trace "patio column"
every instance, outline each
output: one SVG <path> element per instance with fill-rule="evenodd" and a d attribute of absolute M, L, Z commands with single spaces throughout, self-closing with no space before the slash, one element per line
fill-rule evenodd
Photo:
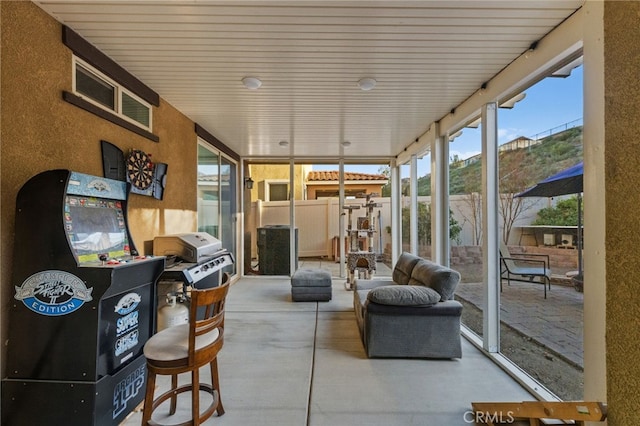
<path fill-rule="evenodd" d="M 419 255 L 418 246 L 418 212 L 417 175 L 417 154 L 412 154 L 410 158 L 410 250 L 412 254 Z"/>
<path fill-rule="evenodd" d="M 605 95 L 614 100 L 611 90 L 619 85 L 629 99 L 635 98 L 622 78 L 611 79 L 606 91 L 605 71 L 612 76 L 622 69 L 626 59 L 620 59 L 615 55 L 605 58 L 605 29 L 614 30 L 618 26 L 614 19 L 626 15 L 624 10 L 608 15 L 605 22 L 605 4 L 601 2 L 587 2 L 585 6 L 584 39 L 584 107 L 583 145 L 584 149 L 584 228 L 586 232 L 583 236 L 584 284 L 584 330 L 584 398 L 602 401 L 614 401 L 619 397 L 624 402 L 625 394 L 617 389 L 611 396 L 607 390 L 608 374 L 626 374 L 626 366 L 618 372 L 609 370 L 607 357 L 610 349 L 607 344 L 607 333 L 611 339 L 615 330 L 608 331 L 608 299 L 619 301 L 620 305 L 619 312 L 630 314 L 625 318 L 616 318 L 616 323 L 625 324 L 638 316 L 624 306 L 627 296 L 612 298 L 608 290 L 609 277 L 615 270 L 624 277 L 635 277 L 628 270 L 620 271 L 618 262 L 614 261 L 613 270 L 609 270 L 606 259 L 609 255 L 607 245 L 609 239 L 611 249 L 618 247 L 615 235 L 611 236 L 607 223 L 626 223 L 625 227 L 615 227 L 629 236 L 637 234 L 629 231 L 629 219 L 636 221 L 638 216 L 636 208 L 608 211 L 609 199 L 616 194 L 620 200 L 627 199 L 632 192 L 617 193 L 617 186 L 607 182 L 607 167 L 605 143 L 625 146 L 626 139 L 611 137 L 607 132 L 617 127 L 628 125 L 630 130 L 637 128 L 638 120 L 633 120 L 633 111 L 617 110 L 615 104 L 606 109 Z M 621 342 L 618 353 L 624 353 L 624 348 L 638 347 L 630 344 L 629 327 L 624 327 L 626 331 L 618 330 Z M 636 365 L 635 361 L 630 360 L 639 356 L 638 350 L 628 352 L 630 358 L 620 364 Z M 625 179 L 633 186 L 637 182 L 636 171 Z M 633 247 L 629 252 L 622 246 L 623 259 L 637 251 Z M 636 155 L 626 153 L 619 164 L 624 164 Z M 615 38 L 606 40 L 610 47 L 615 47 Z M 611 214 L 619 215 L 619 221 L 611 222 Z M 613 13 L 616 9 L 612 3 L 606 3 Z M 618 43 L 625 42 L 626 36 L 617 39 Z M 620 281 L 615 279 L 615 287 L 619 288 Z M 622 27 L 621 31 L 626 32 L 632 28 Z M 633 37 L 635 33 L 629 32 L 628 36 Z M 617 97 L 616 103 L 623 98 Z M 633 205 L 623 201 L 628 206 Z"/>
<path fill-rule="evenodd" d="M 402 229 L 401 222 L 402 220 L 400 198 L 401 190 L 400 167 L 395 160 L 390 164 L 391 194 L 391 247 L 391 262 L 394 267 L 395 263 L 402 251 Z"/>
<path fill-rule="evenodd" d="M 346 277 L 346 266 L 345 268 L 346 257 L 344 241 L 346 236 L 345 225 L 344 202 L 345 198 L 344 181 L 344 161 L 342 158 L 339 162 L 339 239 L 338 243 L 340 260 L 339 275 L 342 278 Z"/>
<path fill-rule="evenodd" d="M 499 193 L 498 178 L 499 174 L 497 130 L 497 103 L 493 102 L 483 105 L 481 114 L 482 128 L 482 185 L 483 191 L 482 200 L 483 240 L 482 248 L 483 252 L 483 348 L 489 352 L 499 352 L 500 345 L 499 326 L 499 282 L 500 278 L 499 267 L 499 252 L 498 201 Z"/>
<path fill-rule="evenodd" d="M 637 390 L 640 386 L 640 329 L 637 325 L 640 314 L 640 294 L 638 290 L 640 230 L 640 218 L 637 207 L 640 203 L 638 155 L 638 130 L 640 119 L 638 72 L 640 2 L 597 1 L 585 3 L 584 44 L 584 274 L 584 382 L 585 398 L 605 400 L 609 406 L 608 424 L 637 424 L 637 411 L 640 401 Z"/>
<path fill-rule="evenodd" d="M 290 256 L 290 277 L 295 273 L 297 261 L 297 254 L 295 249 L 296 245 L 296 236 L 295 229 L 296 225 L 295 218 L 295 189 L 294 185 L 295 181 L 295 163 L 293 159 L 290 159 L 289 184 L 289 195 L 290 221 L 289 219 L 290 227 L 289 237 L 290 236 L 289 250 Z"/>
<path fill-rule="evenodd" d="M 443 138 L 440 134 L 440 127 L 437 122 L 434 127 L 434 136 L 431 142 L 431 203 L 430 207 L 431 215 L 431 245 L 432 253 L 431 257 L 434 262 L 446 266 L 450 266 L 449 253 L 450 249 L 449 232 L 449 153 L 448 138 Z"/>

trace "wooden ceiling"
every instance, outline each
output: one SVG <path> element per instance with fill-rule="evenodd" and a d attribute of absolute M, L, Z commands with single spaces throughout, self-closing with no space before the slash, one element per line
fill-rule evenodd
<path fill-rule="evenodd" d="M 39 0 L 40 7 L 84 37 L 185 114 L 242 156 L 253 158 L 300 158 L 329 160 L 344 157 L 347 161 L 391 158 L 426 131 L 429 126 L 477 91 L 484 82 L 489 80 L 579 8 L 582 0 L 488 1 L 203 1 L 83 1 Z M 247 90 L 240 81 L 247 76 L 260 78 L 262 85 L 258 90 Z M 374 78 L 377 84 L 371 91 L 360 90 L 357 83 L 362 77 Z"/>

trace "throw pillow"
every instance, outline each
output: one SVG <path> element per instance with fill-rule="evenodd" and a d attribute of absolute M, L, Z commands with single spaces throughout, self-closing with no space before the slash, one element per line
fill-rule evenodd
<path fill-rule="evenodd" d="M 441 301 L 449 300 L 453 298 L 455 290 L 460 279 L 460 274 L 456 271 L 429 261 L 423 260 L 416 265 L 413 269 L 409 285 L 421 285 L 429 287 L 439 293 L 441 297 Z"/>
<path fill-rule="evenodd" d="M 405 285 L 408 284 L 414 267 L 421 259 L 420 257 L 411 254 L 407 252 L 403 252 L 398 259 L 395 265 L 392 273 L 392 277 L 393 281 L 397 284 Z"/>
<path fill-rule="evenodd" d="M 387 305 L 402 306 L 431 306 L 437 303 L 441 297 L 439 293 L 432 289 L 424 286 L 398 285 L 390 285 L 375 288 L 368 293 L 367 298 L 370 302 Z"/>

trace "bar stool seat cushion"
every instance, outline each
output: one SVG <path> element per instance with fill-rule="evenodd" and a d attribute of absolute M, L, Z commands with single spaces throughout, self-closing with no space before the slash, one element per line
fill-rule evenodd
<path fill-rule="evenodd" d="M 144 346 L 144 356 L 148 359 L 159 361 L 173 361 L 187 358 L 189 346 L 188 342 L 189 334 L 189 324 L 182 324 L 164 329 L 151 337 Z M 210 332 L 196 337 L 196 350 L 200 349 L 214 342 L 219 337 L 219 330 L 216 328 Z"/>

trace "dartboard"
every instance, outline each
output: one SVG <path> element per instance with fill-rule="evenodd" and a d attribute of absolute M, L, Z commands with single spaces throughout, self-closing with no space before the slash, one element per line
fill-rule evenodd
<path fill-rule="evenodd" d="M 149 188 L 152 183 L 153 173 L 153 164 L 147 154 L 139 150 L 132 150 L 127 160 L 127 175 L 132 185 L 141 190 Z"/>

